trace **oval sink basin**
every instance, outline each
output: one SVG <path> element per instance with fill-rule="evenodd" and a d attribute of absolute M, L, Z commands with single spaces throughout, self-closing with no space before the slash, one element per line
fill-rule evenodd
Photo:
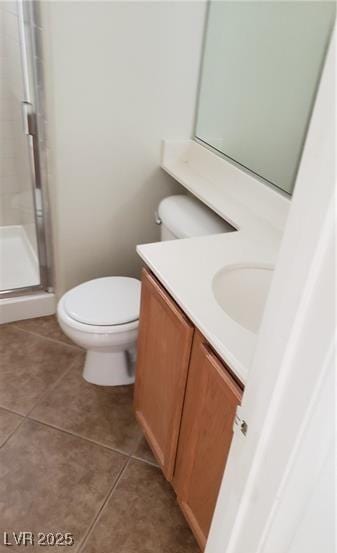
<path fill-rule="evenodd" d="M 221 269 L 215 276 L 213 280 L 213 292 L 217 302 L 227 315 L 242 326 L 251 331 L 257 333 L 261 322 L 267 297 L 269 290 L 273 274 L 273 268 L 269 267 L 253 266 L 238 266 Z"/>

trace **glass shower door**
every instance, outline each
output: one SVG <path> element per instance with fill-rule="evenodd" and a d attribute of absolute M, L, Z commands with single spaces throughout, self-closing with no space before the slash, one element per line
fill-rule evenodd
<path fill-rule="evenodd" d="M 33 54 L 29 41 L 31 29 L 31 23 L 24 12 L 23 1 L 16 2 L 0 2 L 0 58 L 1 62 L 0 85 L 0 230 L 0 292 L 2 296 L 37 290 L 45 287 L 44 276 L 41 270 L 41 257 L 43 257 L 43 216 L 39 161 L 37 128 L 35 110 L 33 62 L 36 58 Z"/>

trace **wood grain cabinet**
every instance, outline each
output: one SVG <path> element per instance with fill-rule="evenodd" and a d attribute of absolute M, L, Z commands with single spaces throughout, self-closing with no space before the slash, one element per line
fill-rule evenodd
<path fill-rule="evenodd" d="M 176 465 L 173 484 L 180 505 L 190 525 L 201 548 L 205 546 L 233 434 L 233 425 L 236 409 L 241 400 L 242 390 L 210 348 L 201 334 L 196 331 L 194 339 L 181 427 Z"/>
<path fill-rule="evenodd" d="M 182 311 L 150 272 L 143 270 L 140 322 L 135 390 L 135 412 L 138 420 L 167 480 L 171 481 L 177 495 L 178 502 L 201 548 L 205 546 L 232 438 L 235 413 L 242 396 L 242 389 L 222 362 L 211 349 L 202 335 L 193 326 Z"/>
<path fill-rule="evenodd" d="M 135 396 L 134 401 L 136 416 L 152 449 L 160 464 L 166 478 L 170 481 L 173 475 L 188 371 L 194 328 L 184 314 L 152 275 L 144 269 L 142 282 L 141 308 L 136 373 Z"/>

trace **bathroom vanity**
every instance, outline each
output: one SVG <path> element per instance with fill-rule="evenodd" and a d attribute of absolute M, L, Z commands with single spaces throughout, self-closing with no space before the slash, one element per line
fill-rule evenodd
<path fill-rule="evenodd" d="M 180 506 L 201 548 L 205 547 L 233 436 L 233 424 L 240 420 L 239 407 L 255 350 L 258 332 L 289 207 L 290 200 L 193 141 L 163 143 L 162 168 L 233 227 L 232 231 L 141 245 L 136 248 L 146 267 L 143 272 L 134 405 L 137 419 L 166 478 L 173 486 Z"/>
<path fill-rule="evenodd" d="M 220 359 L 200 332 L 192 323 L 150 271 L 143 269 L 142 293 L 135 394 L 135 409 L 137 418 L 167 480 L 172 483 L 180 506 L 201 548 L 205 546 L 232 438 L 235 413 L 242 396 L 243 385 Z"/>
<path fill-rule="evenodd" d="M 149 444 L 166 478 L 173 486 L 180 506 L 201 548 L 205 547 L 233 435 L 233 426 L 255 350 L 258 331 L 289 206 L 288 199 L 193 141 L 180 142 L 165 142 L 163 146 L 162 167 L 187 189 L 233 226 L 233 231 L 137 246 L 137 251 L 147 267 L 143 272 L 135 390 L 135 413 Z"/>

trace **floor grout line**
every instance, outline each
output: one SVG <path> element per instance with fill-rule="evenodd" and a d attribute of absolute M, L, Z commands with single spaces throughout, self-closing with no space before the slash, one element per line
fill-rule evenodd
<path fill-rule="evenodd" d="M 23 332 L 46 340 L 72 348 L 79 352 L 84 352 L 84 350 L 78 346 L 77 345 L 68 343 L 58 339 L 49 337 L 33 331 L 25 329 L 21 327 L 15 323 L 8 323 L 11 325 L 15 328 Z"/>
<path fill-rule="evenodd" d="M 86 544 L 95 528 L 96 524 L 98 521 L 107 504 L 110 500 L 118 486 L 119 483 L 125 474 L 130 463 L 133 461 L 144 463 L 159 469 L 159 466 L 153 464 L 144 459 L 138 458 L 134 456 L 143 438 L 142 434 L 136 445 L 133 450 L 129 455 L 126 463 L 120 472 L 114 483 L 107 494 L 105 499 L 103 503 L 90 524 L 89 523 L 88 529 L 84 535 L 77 549 L 76 548 L 76 553 L 81 553 Z"/>
<path fill-rule="evenodd" d="M 26 420 L 34 422 L 72 436 L 86 441 L 90 443 L 129 458 L 137 460 L 158 468 L 160 467 L 154 460 L 154 462 L 136 455 L 136 452 L 143 438 L 142 434 L 130 454 L 115 447 L 104 444 L 103 443 L 74 432 L 57 426 L 33 417 L 31 414 L 33 410 L 38 406 L 36 405 L 25 415 L 23 414 L 0 405 L 0 410 L 3 410 L 11 414 L 21 417 L 22 419 L 16 428 L 10 434 L 0 446 L 0 449 Z"/>
<path fill-rule="evenodd" d="M 126 471 L 133 457 L 129 456 L 125 464 L 118 475 L 112 486 L 108 491 L 102 504 L 100 508 L 97 512 L 95 516 L 89 524 L 87 529 L 76 550 L 77 553 L 81 553 L 92 533 L 100 516 L 113 494 L 115 490 Z"/>
<path fill-rule="evenodd" d="M 143 439 L 145 439 L 143 432 L 141 430 L 141 434 L 140 437 L 131 454 L 129 456 L 136 460 L 141 461 L 152 466 L 156 466 L 159 467 L 159 465 L 155 463 L 157 462 L 152 462 L 148 460 L 142 458 L 136 455 L 138 449 Z"/>
<path fill-rule="evenodd" d="M 43 400 L 50 392 L 54 390 L 54 389 L 68 373 L 73 369 L 73 365 L 75 362 L 74 360 L 70 365 L 57 379 L 57 380 L 44 391 L 41 394 L 37 399 L 33 406 L 26 412 L 28 413 L 23 413 L 15 410 L 11 408 L 6 407 L 1 404 L 0 403 L 0 408 L 12 413 L 20 416 L 24 418 L 25 418 L 29 417 L 32 411 L 38 406 L 39 402 Z"/>
<path fill-rule="evenodd" d="M 4 406 L 0 405 L 0 408 L 8 412 L 16 415 L 22 417 L 22 419 L 18 425 L 13 432 L 11 432 L 4 442 L 0 446 L 0 450 L 19 429 L 23 425 L 25 421 L 30 420 L 35 420 L 30 417 L 31 412 L 37 407 L 39 402 L 43 400 L 61 381 L 72 369 L 75 362 L 74 360 L 68 369 L 56 380 L 54 384 L 49 387 L 46 391 L 41 394 L 32 408 L 25 414 L 17 412 Z"/>
<path fill-rule="evenodd" d="M 135 453 L 142 440 L 143 436 L 140 437 L 132 451 L 128 454 L 119 450 L 108 447 L 103 444 L 91 440 L 70 432 L 40 421 L 28 417 L 28 415 L 22 416 L 22 420 L 0 446 L 0 450 L 19 429 L 26 420 L 30 420 L 36 423 L 53 429 L 59 432 L 76 437 L 82 440 L 93 444 L 123 456 L 125 460 L 125 462 L 117 476 L 108 490 L 100 506 L 92 519 L 88 524 L 87 529 L 74 552 L 81 553 L 81 551 L 85 546 L 93 531 L 103 511 L 110 500 L 119 483 L 123 477 L 132 461 L 140 462 L 154 467 L 158 469 L 159 467 L 147 460 L 135 456 Z M 12 412 L 7 409 L 3 409 L 9 412 Z"/>
<path fill-rule="evenodd" d="M 141 443 L 141 442 L 143 438 L 143 434 L 141 431 L 141 434 L 139 438 L 130 455 L 131 456 L 133 456 L 136 452 Z"/>
<path fill-rule="evenodd" d="M 25 421 L 25 417 L 22 417 L 22 419 L 16 427 L 6 438 L 2 444 L 0 444 L 0 449 L 7 444 L 7 443 L 17 431 L 23 424 Z"/>
<path fill-rule="evenodd" d="M 126 452 L 113 447 L 83 436 L 74 432 L 64 429 L 43 421 L 34 418 L 30 416 L 26 418 L 32 422 L 39 424 L 60 432 L 71 436 L 85 441 L 89 443 L 103 448 L 111 452 L 116 453 L 128 458 L 130 454 Z"/>
<path fill-rule="evenodd" d="M 0 409 L 4 410 L 8 412 L 19 416 L 24 418 L 26 415 L 22 413 L 18 412 L 20 411 L 15 411 L 14 409 L 6 407 L 1 404 L 0 405 Z"/>
<path fill-rule="evenodd" d="M 43 392 L 41 394 L 36 401 L 29 411 L 25 414 L 25 418 L 31 418 L 30 415 L 35 408 L 39 406 L 37 405 L 44 400 L 44 398 L 48 396 L 68 374 L 71 370 L 73 370 L 75 364 L 75 360 L 72 361 L 74 362 L 71 362 L 69 367 L 60 375 L 54 383 Z"/>
<path fill-rule="evenodd" d="M 154 467 L 156 468 L 160 468 L 160 466 L 154 462 L 148 460 L 134 455 L 132 455 L 131 458 L 137 461 L 139 461 Z"/>
<path fill-rule="evenodd" d="M 61 381 L 73 368 L 74 361 L 70 365 L 57 379 L 57 380 L 44 391 L 41 394 L 36 400 L 36 403 L 25 413 L 19 412 L 12 408 L 7 407 L 1 404 L 0 405 L 0 409 L 3 409 L 7 411 L 25 418 L 29 417 L 32 411 L 38 406 L 39 402 L 43 400 Z"/>
<path fill-rule="evenodd" d="M 103 448 L 107 450 L 121 455 L 128 458 L 136 460 L 155 467 L 160 468 L 156 463 L 143 458 L 136 455 L 136 452 L 141 441 L 143 437 L 142 435 L 131 453 L 122 450 L 87 437 L 77 433 L 60 427 L 52 424 L 33 417 L 33 416 L 28 415 L 24 417 L 30 421 L 34 422 L 61 432 L 66 434 L 83 440 Z"/>

